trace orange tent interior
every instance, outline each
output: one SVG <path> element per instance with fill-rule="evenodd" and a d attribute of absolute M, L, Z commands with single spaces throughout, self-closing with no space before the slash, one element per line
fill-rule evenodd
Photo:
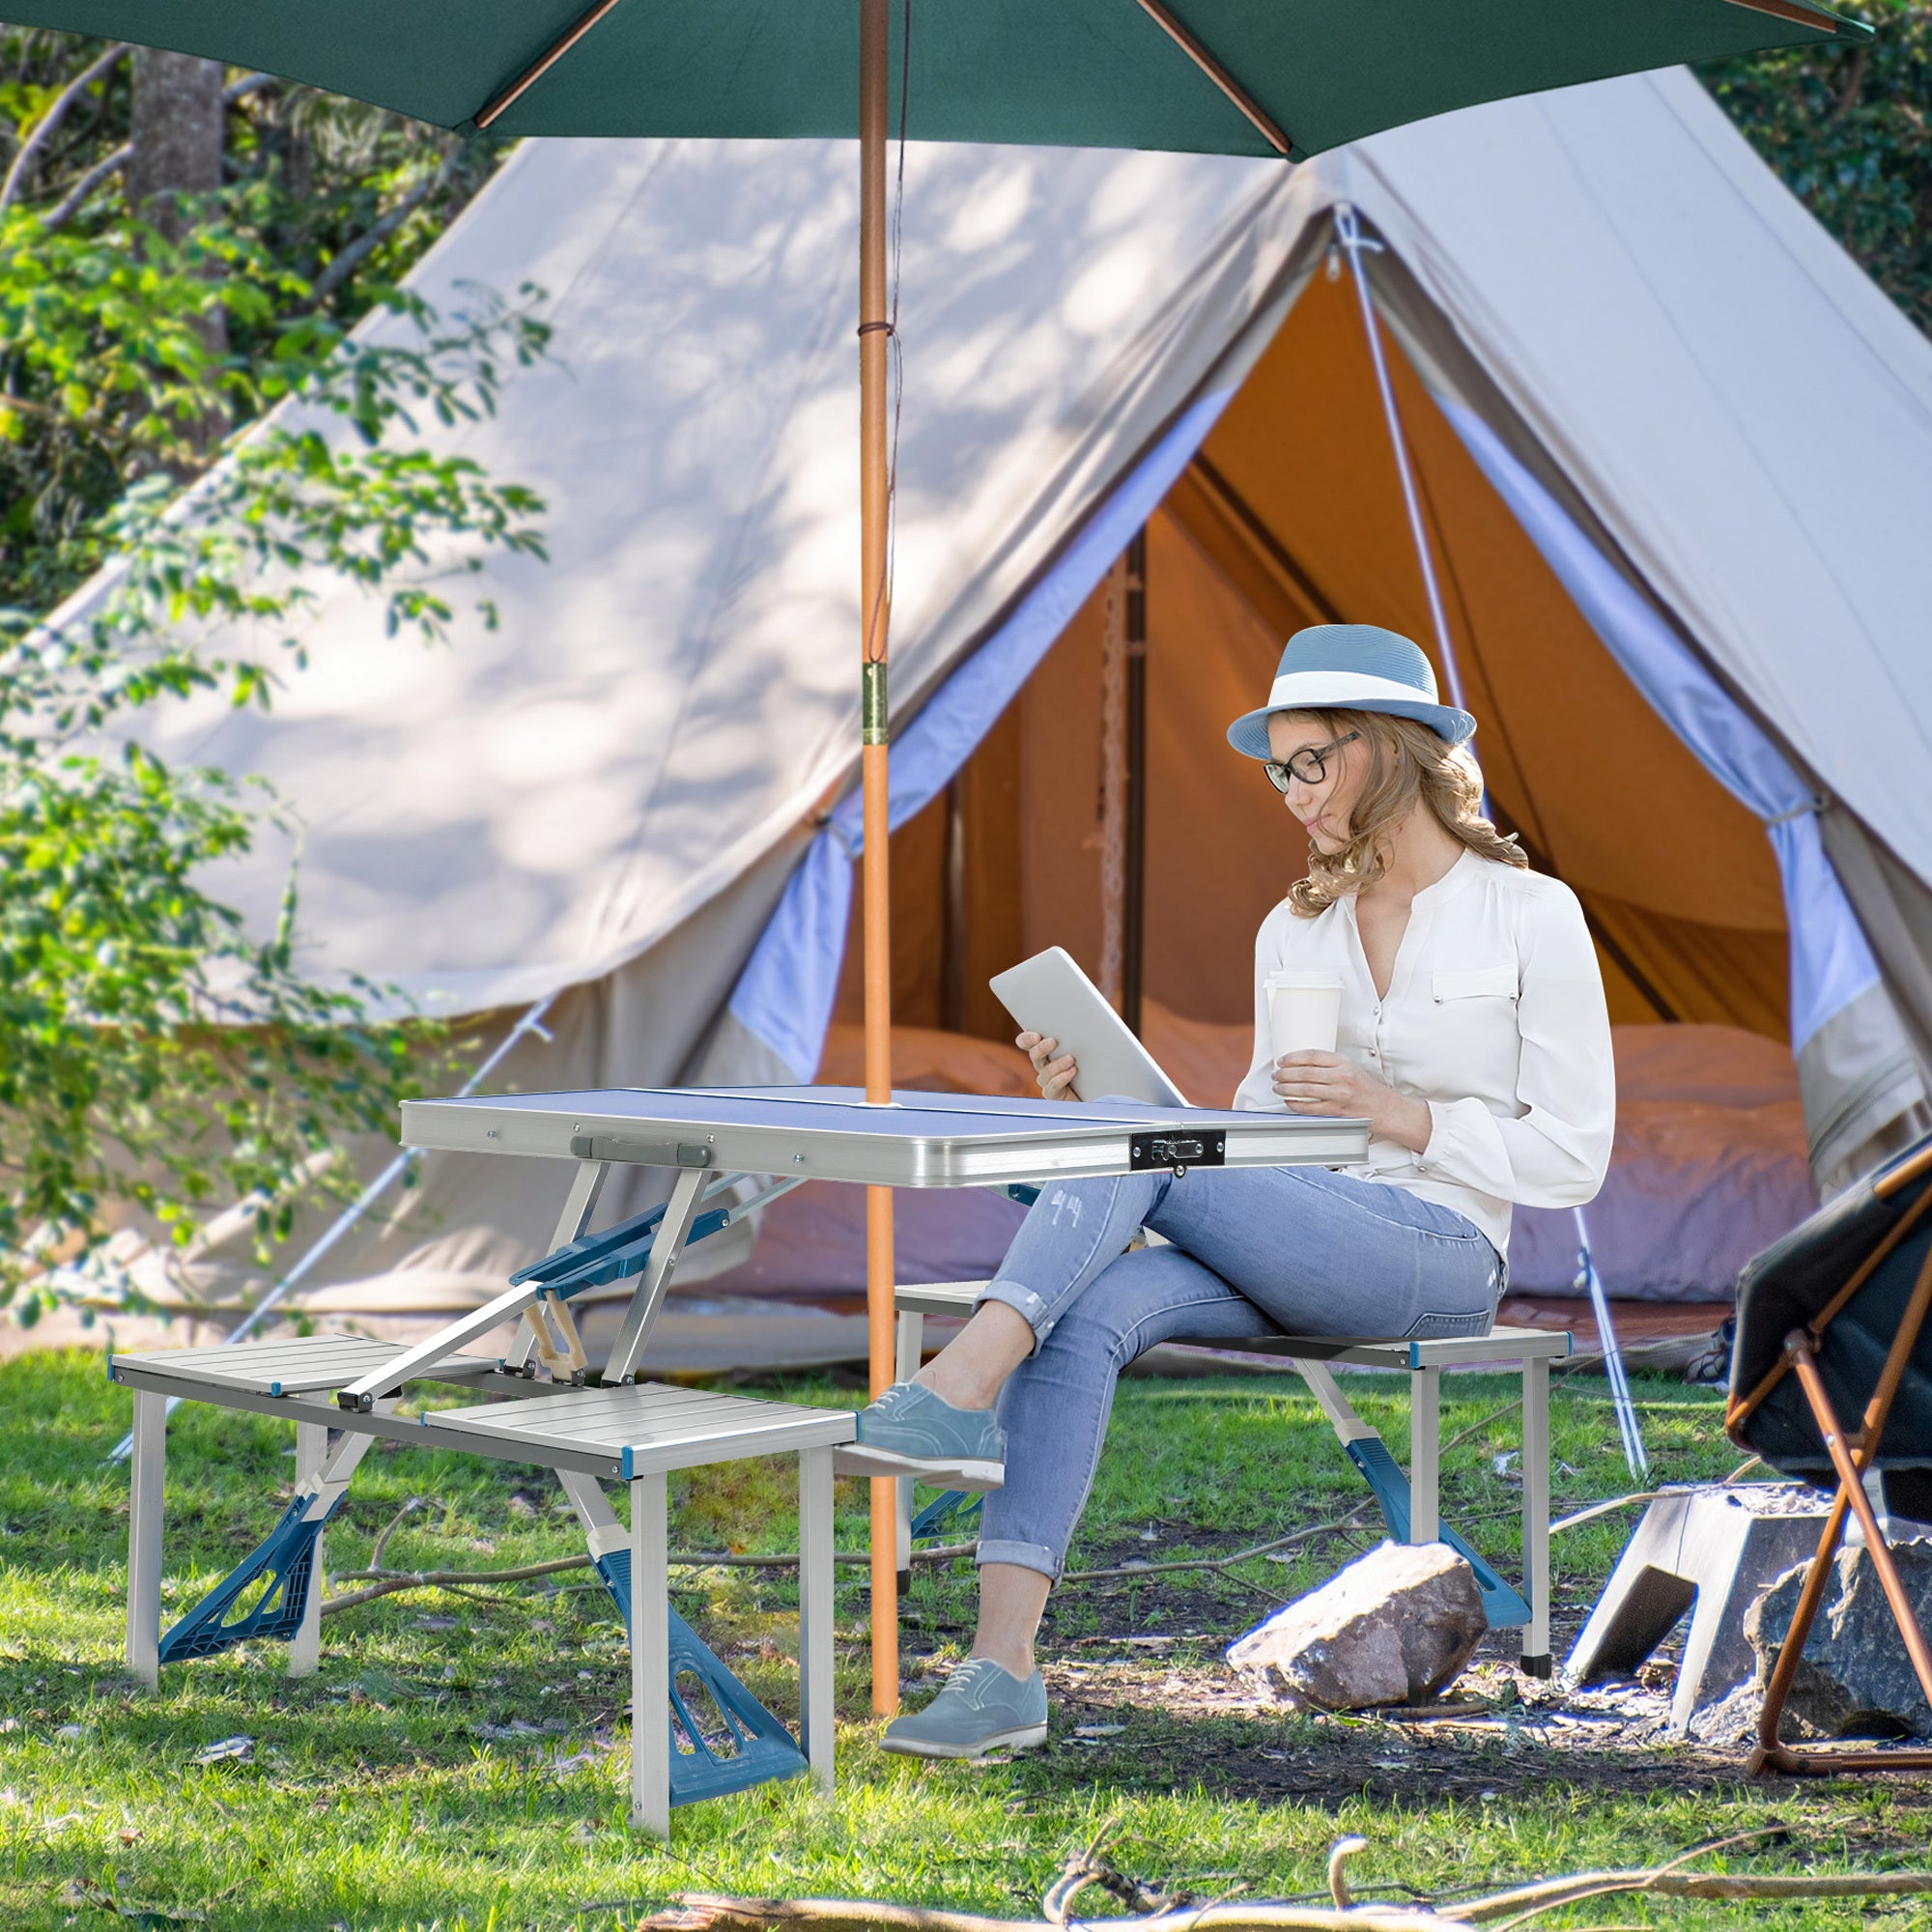
<path fill-rule="evenodd" d="M 1795 1069 L 1788 1051 L 1786 919 L 1775 856 L 1760 823 L 1709 776 L 1631 684 L 1476 466 L 1394 341 L 1384 340 L 1494 810 L 1542 868 L 1577 890 L 1595 934 L 1616 1035 L 1620 1093 L 1616 1155 L 1590 1220 L 1594 1250 L 1611 1293 L 1654 1304 L 1631 1312 L 1626 1343 L 1707 1329 L 1744 1261 L 1816 1207 Z M 1142 1035 L 1180 1089 L 1201 1104 L 1227 1105 L 1252 1050 L 1252 935 L 1305 865 L 1301 833 L 1261 773 L 1226 744 L 1225 725 L 1265 696 L 1284 638 L 1306 624 L 1338 620 L 1381 623 L 1434 648 L 1426 596 L 1352 286 L 1318 271 L 1191 465 L 1146 526 Z M 1056 943 L 1102 980 L 1106 584 L 1070 623 L 945 793 L 894 836 L 895 1074 L 897 1086 L 1021 1095 L 1035 1090 L 987 979 L 1007 965 Z M 1577 1239 L 1569 1214 L 1521 1209 L 1511 1241 L 1511 1317 L 1592 1332 L 1586 1305 L 1570 1298 Z M 857 897 L 821 1081 L 856 1084 L 863 1076 Z M 905 1264 L 986 1270 L 998 1256 L 954 1244 L 941 1262 L 922 1230 L 937 1208 L 908 1196 L 899 1240 Z"/>
<path fill-rule="evenodd" d="M 1432 627 L 1359 314 L 1350 283 L 1318 273 L 1196 458 L 1147 526 L 1144 979 L 1151 1012 L 1251 1029 L 1253 931 L 1304 864 L 1301 834 L 1259 771 L 1225 743 L 1225 724 L 1265 696 L 1283 639 L 1304 624 L 1342 620 L 1382 624 L 1432 647 Z M 1718 1022 L 1786 1040 L 1786 924 L 1776 866 L 1761 825 L 1706 773 L 1630 683 L 1478 469 L 1393 342 L 1390 362 L 1488 781 L 1500 821 L 1580 896 L 1596 936 L 1614 1022 Z M 1100 804 L 1104 584 L 1069 625 L 945 794 L 894 836 L 894 1012 L 898 1025 L 1007 1041 L 1012 1026 L 985 986 L 990 974 L 1048 945 L 1063 944 L 1097 979 L 1102 939 Z M 861 1018 L 856 925 L 835 1020 Z"/>

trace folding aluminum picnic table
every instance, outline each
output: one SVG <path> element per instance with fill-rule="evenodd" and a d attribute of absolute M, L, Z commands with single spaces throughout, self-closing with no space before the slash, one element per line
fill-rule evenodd
<path fill-rule="evenodd" d="M 576 1163 L 551 1254 L 518 1273 L 505 1293 L 412 1347 L 329 1335 L 111 1357 L 110 1375 L 136 1392 L 129 1552 L 128 1663 L 150 1685 L 161 1663 L 205 1657 L 256 1635 L 291 1640 L 293 1668 L 314 1668 L 319 1639 L 321 1532 L 376 1437 L 553 1467 L 582 1524 L 597 1572 L 624 1615 L 632 1636 L 632 1824 L 666 1833 L 671 1805 L 810 1768 L 826 1787 L 832 1776 L 832 1467 L 835 1446 L 853 1437 L 851 1413 L 649 1384 L 639 1368 L 683 1250 L 807 1179 L 882 1186 L 1006 1186 L 1060 1178 L 1218 1165 L 1347 1164 L 1366 1153 L 1367 1123 L 1269 1113 L 1159 1109 L 1131 1102 L 1053 1103 L 908 1092 L 872 1105 L 854 1088 L 604 1090 L 405 1103 L 402 1142 L 422 1150 L 497 1153 Z M 670 1609 L 665 1580 L 669 1470 L 793 1450 L 801 1456 L 801 1747 Z M 163 1637 L 158 1635 L 164 1420 L 169 1396 L 286 1417 L 298 1424 L 298 1492 L 269 1540 Z M 586 1362 L 567 1303 L 582 1290 L 631 1278 L 637 1282 L 611 1354 L 597 1373 Z M 585 1233 L 613 1165 L 662 1167 L 673 1178 L 668 1203 L 608 1230 Z M 405 1414 L 397 1407 L 407 1383 L 454 1384 L 485 1399 L 472 1406 Z M 693 1674 L 717 1705 L 710 1736 L 677 1688 Z M 520 1326 L 502 1357 L 465 1350 L 510 1320 Z M 630 1487 L 631 1524 L 621 1524 L 599 1479 Z M 636 1721 L 668 1699 L 668 1722 Z"/>

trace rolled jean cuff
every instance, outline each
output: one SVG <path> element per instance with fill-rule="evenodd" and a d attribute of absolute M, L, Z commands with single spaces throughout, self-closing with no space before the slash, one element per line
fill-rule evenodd
<path fill-rule="evenodd" d="M 1022 1284 L 1002 1278 L 996 1278 L 987 1284 L 975 1302 L 975 1309 L 990 1301 L 1003 1303 L 1017 1312 L 1033 1331 L 1036 1350 L 1051 1332 L 1054 1323 L 1047 1320 L 1047 1304 L 1042 1297 Z"/>
<path fill-rule="evenodd" d="M 1057 1583 L 1062 1573 L 1064 1558 L 1045 1547 L 1023 1542 L 980 1538 L 977 1546 L 975 1559 L 977 1565 L 983 1566 L 989 1563 L 1007 1564 L 1035 1571 L 1047 1577 L 1050 1581 Z"/>

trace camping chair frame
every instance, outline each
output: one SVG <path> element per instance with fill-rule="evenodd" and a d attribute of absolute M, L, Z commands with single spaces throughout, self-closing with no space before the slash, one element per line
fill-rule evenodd
<path fill-rule="evenodd" d="M 1751 1774 L 1825 1775 L 1861 1770 L 1912 1771 L 1932 1769 L 1932 1749 L 1794 1748 L 1780 1739 L 1781 1720 L 1807 1637 L 1824 1599 L 1848 1513 L 1855 1514 L 1921 1690 L 1932 1703 L 1932 1654 L 1907 1595 L 1863 1480 L 1876 1463 L 1891 1406 L 1932 1307 L 1932 1246 L 1918 1272 L 1909 1301 L 1857 1430 L 1844 1429 L 1817 1366 L 1831 1324 L 1886 1259 L 1932 1208 L 1932 1186 L 1928 1186 L 1812 1319 L 1788 1334 L 1778 1362 L 1747 1394 L 1731 1396 L 1725 1418 L 1726 1435 L 1745 1448 L 1744 1425 L 1786 1376 L 1796 1376 L 1837 1478 L 1837 1489 L 1765 1694 L 1757 1743 L 1747 1764 Z M 1873 1183 L 1880 1199 L 1896 1193 L 1932 1171 L 1932 1148 Z"/>

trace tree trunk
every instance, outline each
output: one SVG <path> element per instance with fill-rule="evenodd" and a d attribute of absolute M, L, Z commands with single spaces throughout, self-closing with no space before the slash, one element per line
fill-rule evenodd
<path fill-rule="evenodd" d="M 219 62 L 143 47 L 136 50 L 131 123 L 132 152 L 125 179 L 129 207 L 171 240 L 179 242 L 188 225 L 176 205 L 176 196 L 210 194 L 221 185 L 225 114 L 223 97 L 225 67 Z"/>
<path fill-rule="evenodd" d="M 193 226 L 180 198 L 211 194 L 222 185 L 225 128 L 225 65 L 220 62 L 141 46 L 135 51 L 131 114 L 131 154 L 124 179 L 129 210 L 171 242 L 180 242 Z M 219 359 L 227 351 L 225 312 L 211 299 L 197 327 L 212 357 Z M 206 450 L 219 440 L 227 426 L 220 411 L 212 410 L 190 438 L 197 447 Z"/>

